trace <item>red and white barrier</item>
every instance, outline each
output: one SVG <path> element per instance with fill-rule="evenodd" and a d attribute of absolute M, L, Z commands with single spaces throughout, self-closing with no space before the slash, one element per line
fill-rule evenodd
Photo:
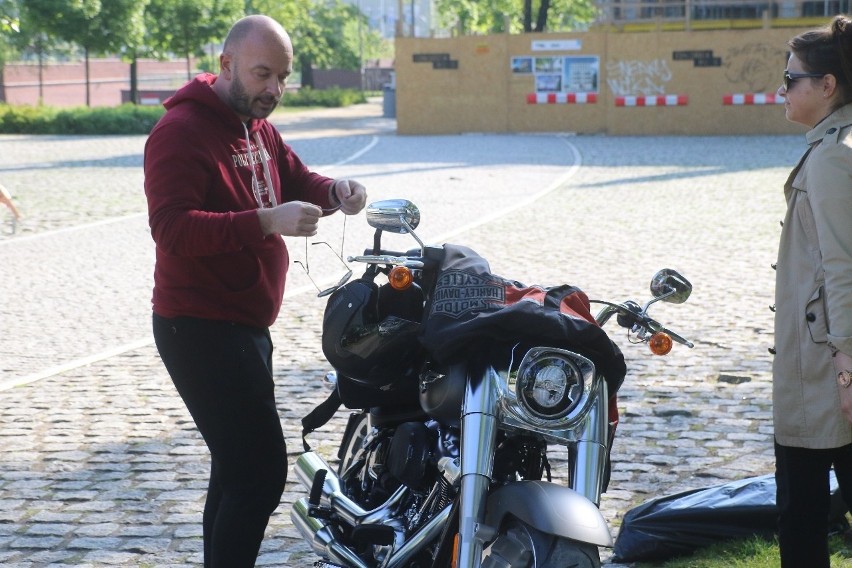
<path fill-rule="evenodd" d="M 616 97 L 615 101 L 616 107 L 642 107 L 665 106 L 684 106 L 688 104 L 688 99 L 687 95 L 659 95 L 657 96 L 622 96 Z"/>
<path fill-rule="evenodd" d="M 532 93 L 527 95 L 527 104 L 574 104 L 597 103 L 597 93 Z"/>
<path fill-rule="evenodd" d="M 784 98 L 774 93 L 743 93 L 741 94 L 729 94 L 723 96 L 723 105 L 761 105 L 784 104 Z"/>

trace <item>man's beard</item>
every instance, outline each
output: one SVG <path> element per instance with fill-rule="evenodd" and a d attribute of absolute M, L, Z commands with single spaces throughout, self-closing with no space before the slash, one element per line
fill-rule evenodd
<path fill-rule="evenodd" d="M 235 72 L 229 89 L 230 103 L 231 108 L 238 114 L 244 116 L 257 119 L 266 119 L 274 110 L 280 101 L 279 99 L 270 97 L 275 101 L 269 110 L 264 112 L 254 111 L 252 107 L 253 103 L 257 99 L 251 98 Z"/>

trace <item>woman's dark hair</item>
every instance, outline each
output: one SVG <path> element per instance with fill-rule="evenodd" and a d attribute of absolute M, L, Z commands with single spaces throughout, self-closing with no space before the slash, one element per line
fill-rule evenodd
<path fill-rule="evenodd" d="M 800 34 L 787 42 L 791 50 L 802 63 L 805 70 L 810 73 L 823 73 L 835 76 L 843 104 L 849 103 L 852 99 L 852 19 L 838 14 L 827 26 Z"/>

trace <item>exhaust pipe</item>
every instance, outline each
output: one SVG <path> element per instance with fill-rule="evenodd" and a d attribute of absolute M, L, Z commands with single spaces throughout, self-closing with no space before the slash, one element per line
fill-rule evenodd
<path fill-rule="evenodd" d="M 323 458 L 314 452 L 306 452 L 297 459 L 293 469 L 298 481 L 311 492 L 312 499 L 316 499 L 315 492 L 319 494 L 319 503 L 332 510 L 336 521 L 339 520 L 354 528 L 363 527 L 393 527 L 397 547 L 404 543 L 403 529 L 399 527 L 389 511 L 404 498 L 409 491 L 404 485 L 400 486 L 384 504 L 370 511 L 364 509 L 343 493 L 340 479 Z M 350 549 L 341 543 L 336 528 L 322 519 L 309 515 L 310 503 L 305 497 L 295 502 L 291 512 L 291 520 L 305 540 L 309 542 L 317 554 L 328 558 L 342 565 L 358 568 L 368 568 L 366 564 Z M 320 492 L 314 488 L 314 481 L 319 471 L 326 471 Z"/>
<path fill-rule="evenodd" d="M 325 479 L 323 483 L 321 495 L 321 503 L 331 507 L 340 518 L 352 526 L 359 524 L 367 516 L 368 512 L 343 494 L 339 478 L 335 472 L 322 457 L 314 452 L 305 452 L 296 460 L 294 471 L 299 482 L 309 490 L 312 490 L 317 472 L 321 470 L 326 471 Z"/>
<path fill-rule="evenodd" d="M 308 512 L 309 506 L 307 499 L 301 498 L 295 502 L 291 511 L 291 520 L 303 538 L 310 544 L 313 551 L 318 555 L 341 565 L 356 568 L 369 568 L 355 553 L 340 543 L 335 536 L 331 527 L 321 520 L 310 516 Z"/>

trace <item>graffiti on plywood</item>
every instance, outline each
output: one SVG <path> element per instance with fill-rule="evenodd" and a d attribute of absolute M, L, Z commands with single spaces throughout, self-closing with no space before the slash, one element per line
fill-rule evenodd
<path fill-rule="evenodd" d="M 672 78 L 672 73 L 667 62 L 663 58 L 650 61 L 632 60 L 623 60 L 611 61 L 607 63 L 607 82 L 611 91 L 617 96 L 644 95 L 658 95 L 666 93 L 666 85 Z"/>
<path fill-rule="evenodd" d="M 771 45 L 760 43 L 751 43 L 740 46 L 730 48 L 724 58 L 725 76 L 731 83 L 742 87 L 746 91 L 755 93 L 774 92 L 781 83 L 781 72 L 784 68 L 787 52 Z"/>

